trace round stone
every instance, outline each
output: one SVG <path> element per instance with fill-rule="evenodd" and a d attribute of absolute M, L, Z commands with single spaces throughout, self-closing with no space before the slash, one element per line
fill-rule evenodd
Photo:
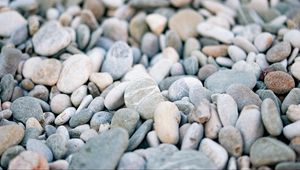
<path fill-rule="evenodd" d="M 62 159 L 65 155 L 67 151 L 66 143 L 68 142 L 66 140 L 62 135 L 58 134 L 54 134 L 50 136 L 49 136 L 46 141 L 47 146 L 51 149 L 52 152 L 55 159 Z"/>
<path fill-rule="evenodd" d="M 21 142 L 24 136 L 24 131 L 22 127 L 18 125 L 5 125 L 0 127 L 0 154 L 1 156 L 3 152 L 10 147 L 18 144 Z"/>
<path fill-rule="evenodd" d="M 8 10 L 0 13 L 0 25 L 4 25 L 0 28 L 0 36 L 7 37 L 11 36 L 15 31 L 27 25 L 27 22 L 25 18 L 16 11 L 12 10 Z"/>
<path fill-rule="evenodd" d="M 270 33 L 266 32 L 262 33 L 261 33 L 256 36 L 254 40 L 254 43 L 255 47 L 259 50 L 257 51 L 263 52 L 265 51 L 272 45 L 273 41 L 273 37 Z"/>
<path fill-rule="evenodd" d="M 9 163 L 11 160 L 22 152 L 25 151 L 24 147 L 19 145 L 15 145 L 17 146 L 13 146 L 5 150 L 7 151 L 3 152 L 3 153 L 1 157 L 1 165 L 3 168 L 7 168 L 9 164 Z"/>
<path fill-rule="evenodd" d="M 56 95 L 51 99 L 50 106 L 53 113 L 59 114 L 63 112 L 64 110 L 72 105 L 71 102 L 70 97 L 68 95 L 64 94 L 58 94 Z"/>
<path fill-rule="evenodd" d="M 219 130 L 218 139 L 219 143 L 227 150 L 230 155 L 237 157 L 241 156 L 243 151 L 243 139 L 239 130 L 236 128 L 232 126 L 226 126 Z"/>
<path fill-rule="evenodd" d="M 266 59 L 270 62 L 276 62 L 281 61 L 285 59 L 290 55 L 291 51 L 291 46 L 289 42 L 281 42 L 273 46 L 267 51 L 266 55 Z"/>
<path fill-rule="evenodd" d="M 106 19 L 102 24 L 103 32 L 103 34 L 104 36 L 111 39 L 111 40 L 118 41 L 124 41 L 126 42 L 128 38 L 128 31 L 127 26 L 128 28 L 128 23 L 123 20 L 121 20 L 115 17 L 114 17 Z"/>
<path fill-rule="evenodd" d="M 229 46 L 227 50 L 228 52 L 228 54 L 233 61 L 236 62 L 241 60 L 245 60 L 246 58 L 246 53 L 240 48 L 234 45 L 230 45 L 232 46 Z"/>
<path fill-rule="evenodd" d="M 200 34 L 201 35 L 207 37 L 212 38 L 227 44 L 231 43 L 233 41 L 234 35 L 230 30 L 227 30 L 227 29 L 217 25 L 210 23 L 206 22 L 202 22 L 197 26 L 197 30 Z"/>
<path fill-rule="evenodd" d="M 113 79 L 111 75 L 108 73 L 92 73 L 89 78 L 90 81 L 95 83 L 99 89 L 101 91 L 106 90 L 104 89 L 113 83 Z"/>
<path fill-rule="evenodd" d="M 143 37 L 141 43 L 141 48 L 142 52 L 148 56 L 148 57 L 152 57 L 156 54 L 158 53 L 159 49 L 158 37 L 155 34 L 151 33 L 145 33 Z"/>
<path fill-rule="evenodd" d="M 282 71 L 274 71 L 267 74 L 264 79 L 264 83 L 266 84 L 267 88 L 273 91 L 274 93 L 279 94 L 285 94 L 289 92 L 289 91 L 295 87 L 295 82 L 291 75 Z"/>
<path fill-rule="evenodd" d="M 189 89 L 194 86 L 198 86 L 203 87 L 202 83 L 198 79 L 191 77 L 185 77 L 178 80 L 177 80 L 173 83 L 171 85 L 168 91 L 168 96 L 171 101 L 174 101 L 179 100 L 186 96 L 189 96 Z"/>
<path fill-rule="evenodd" d="M 122 108 L 124 109 L 119 109 L 116 113 L 115 111 L 113 118 L 112 116 L 111 124 L 111 128 L 118 127 L 124 128 L 128 133 L 130 137 L 132 135 L 135 129 L 140 118 L 139 113 L 132 109 L 126 108 Z"/>
<path fill-rule="evenodd" d="M 48 162 L 51 162 L 53 159 L 53 155 L 50 149 L 46 144 L 39 140 L 35 139 L 30 139 L 27 141 L 26 148 L 27 150 L 35 152 L 42 155 L 46 158 Z"/>
<path fill-rule="evenodd" d="M 296 48 L 300 48 L 300 31 L 296 29 L 292 29 L 288 31 L 284 34 L 283 40 L 288 42 L 292 44 L 292 46 Z"/>

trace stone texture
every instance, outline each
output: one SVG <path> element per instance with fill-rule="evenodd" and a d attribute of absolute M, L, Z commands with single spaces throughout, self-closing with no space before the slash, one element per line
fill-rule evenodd
<path fill-rule="evenodd" d="M 274 93 L 279 94 L 285 94 L 289 92 L 289 91 L 295 87 L 295 82 L 293 78 L 289 74 L 282 71 L 274 71 L 269 73 L 265 76 L 264 81 L 268 89 L 272 90 Z"/>

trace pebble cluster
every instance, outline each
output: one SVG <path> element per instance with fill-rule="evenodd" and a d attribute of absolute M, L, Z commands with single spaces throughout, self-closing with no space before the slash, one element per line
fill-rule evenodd
<path fill-rule="evenodd" d="M 0 0 L 0 170 L 29 169 L 33 170 L 96 169 L 225 169 L 293 170 L 300 169 L 300 55 L 300 2 L 295 0 L 41 0 Z"/>

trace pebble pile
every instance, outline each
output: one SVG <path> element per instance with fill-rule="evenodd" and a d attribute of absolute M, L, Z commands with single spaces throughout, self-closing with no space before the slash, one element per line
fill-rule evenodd
<path fill-rule="evenodd" d="M 33 170 L 100 169 L 224 169 L 293 170 L 300 169 L 300 99 L 300 2 L 295 0 L 12 0 L 0 0 L 0 170 L 28 169 Z"/>

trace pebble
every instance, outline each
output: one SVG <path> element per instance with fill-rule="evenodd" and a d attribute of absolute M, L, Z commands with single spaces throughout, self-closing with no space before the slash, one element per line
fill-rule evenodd
<path fill-rule="evenodd" d="M 40 169 L 49 170 L 49 166 L 46 158 L 35 152 L 29 151 L 25 151 L 23 152 L 22 152 L 17 156 L 10 161 L 8 168 L 9 170 L 18 169 Z"/>
<path fill-rule="evenodd" d="M 120 109 L 114 113 L 114 116 L 112 117 L 111 124 L 111 128 L 117 127 L 124 128 L 128 133 L 130 137 L 133 133 L 135 129 L 140 118 L 139 113 L 133 109 L 125 108 L 121 109 Z"/>
<path fill-rule="evenodd" d="M 258 80 L 261 75 L 262 71 L 262 70 L 259 64 L 255 63 L 256 62 L 248 61 L 241 60 L 237 62 L 232 65 L 232 70 L 241 71 L 242 71 L 254 74 Z"/>
<path fill-rule="evenodd" d="M 133 62 L 133 54 L 131 48 L 124 42 L 119 41 L 115 43 L 114 43 L 112 47 L 110 48 L 108 52 L 101 68 L 101 72 L 107 72 L 111 75 L 114 80 L 119 79 L 127 72 L 131 69 Z"/>
<path fill-rule="evenodd" d="M 188 128 L 188 129 L 185 134 L 181 143 L 181 150 L 188 149 L 197 149 L 198 146 L 204 134 L 203 124 L 194 123 Z"/>
<path fill-rule="evenodd" d="M 181 40 L 185 40 L 184 41 L 191 37 L 195 37 L 197 34 L 197 26 L 203 19 L 203 17 L 195 11 L 190 9 L 186 9 L 178 12 L 169 19 L 168 25 L 170 29 L 170 30 L 174 30 L 180 36 Z M 188 20 L 185 18 L 189 18 Z"/>
<path fill-rule="evenodd" d="M 53 159 L 53 155 L 50 149 L 46 144 L 39 140 L 35 139 L 29 139 L 26 144 L 26 148 L 29 152 L 30 151 L 37 153 L 41 155 L 45 158 L 46 158 L 48 162 L 51 162 Z"/>
<path fill-rule="evenodd" d="M 174 47 L 172 48 L 176 49 L 177 52 L 180 53 L 182 49 L 182 43 L 180 38 L 177 32 L 176 32 L 172 30 L 167 30 L 169 31 L 166 31 L 164 43 L 165 43 L 165 47 Z"/>
<path fill-rule="evenodd" d="M 183 50 L 184 58 L 186 58 L 190 56 L 191 56 L 191 54 L 193 51 L 200 50 L 201 46 L 200 42 L 197 39 L 193 38 L 188 38 L 185 43 L 184 49 Z"/>
<path fill-rule="evenodd" d="M 258 51 L 254 45 L 247 39 L 244 37 L 240 36 L 236 36 L 235 38 L 234 36 L 233 43 L 233 44 L 241 48 L 247 52 L 248 53 L 252 52 L 257 53 L 258 53 Z"/>
<path fill-rule="evenodd" d="M 282 142 L 276 139 L 268 137 L 262 137 L 257 140 L 252 146 L 250 152 L 250 159 L 252 164 L 257 167 L 259 166 L 268 165 L 272 165 L 276 164 L 280 162 L 295 161 L 296 157 L 296 155 L 294 151 L 285 144 Z"/>
<path fill-rule="evenodd" d="M 228 30 L 219 26 L 211 24 L 211 23 L 206 22 L 202 22 L 197 26 L 197 30 L 199 33 L 201 35 L 206 37 L 215 39 L 222 42 L 226 44 L 228 44 L 232 42 L 234 37 L 234 34 Z"/>
<path fill-rule="evenodd" d="M 79 49 L 83 49 L 88 45 L 90 38 L 90 34 L 91 34 L 90 30 L 88 26 L 84 24 L 81 24 L 77 26 L 75 31 L 76 31 L 77 42 L 78 46 Z"/>
<path fill-rule="evenodd" d="M 93 68 L 93 72 L 97 72 L 99 71 L 104 59 L 106 52 L 104 49 L 97 47 L 96 47 L 92 49 L 86 54 L 90 57 L 91 61 L 92 59 Z"/>
<path fill-rule="evenodd" d="M 264 79 L 264 83 L 266 84 L 267 88 L 273 91 L 274 93 L 279 94 L 285 94 L 287 93 L 295 87 L 295 82 L 293 78 L 289 74 L 282 71 L 274 71 L 267 74 Z"/>
<path fill-rule="evenodd" d="M 36 85 L 28 94 L 28 96 L 34 97 L 42 100 L 47 102 L 49 97 L 49 92 L 47 88 L 48 87 L 46 87 L 43 85 Z"/>
<path fill-rule="evenodd" d="M 73 128 L 86 123 L 92 118 L 93 114 L 92 110 L 87 108 L 85 108 L 72 115 L 69 121 L 69 125 Z"/>
<path fill-rule="evenodd" d="M 97 130 L 91 129 L 89 129 L 84 131 L 80 134 L 80 139 L 81 139 L 86 142 L 92 138 L 93 138 L 99 134 L 95 131 Z"/>
<path fill-rule="evenodd" d="M 53 134 L 47 138 L 46 143 L 46 144 L 51 150 L 55 159 L 63 159 L 67 152 L 67 146 L 66 148 L 67 141 L 62 135 L 58 134 Z"/>
<path fill-rule="evenodd" d="M 238 118 L 238 108 L 237 104 L 234 99 L 234 98 L 227 94 L 218 94 L 217 97 L 216 101 L 218 114 L 222 124 L 224 127 L 229 125 L 234 126 Z"/>
<path fill-rule="evenodd" d="M 177 76 L 184 75 L 185 74 L 183 65 L 182 64 L 177 62 L 178 63 L 173 64 L 170 70 L 170 75 L 173 76 Z"/>
<path fill-rule="evenodd" d="M 57 83 L 57 88 L 62 92 L 67 93 L 71 93 L 85 83 L 88 79 L 92 71 L 92 63 L 90 59 L 85 55 L 81 54 L 77 54 L 75 55 L 74 55 L 68 59 L 63 63 L 63 67 Z"/>
<path fill-rule="evenodd" d="M 67 108 L 72 106 L 71 101 L 69 96 L 65 94 L 58 94 L 56 95 L 52 98 L 52 99 L 50 103 L 51 111 L 56 114 L 60 114 L 61 113 Z"/>
<path fill-rule="evenodd" d="M 232 126 L 226 126 L 221 129 L 220 130 L 218 134 L 218 140 L 221 145 L 225 148 L 230 155 L 237 157 L 241 156 L 243 152 L 243 139 L 241 134 L 239 130 L 236 128 Z"/>
<path fill-rule="evenodd" d="M 13 115 L 13 116 L 15 119 L 24 123 L 31 117 L 33 117 L 40 121 L 43 119 L 43 111 L 41 106 L 38 100 L 37 99 L 32 97 L 27 96 L 25 97 L 21 97 L 17 99 L 12 103 L 11 108 Z"/>
<path fill-rule="evenodd" d="M 102 91 L 111 84 L 113 83 L 113 79 L 111 75 L 108 73 L 92 73 L 89 78 L 90 81 L 95 83 L 100 90 L 101 91 Z"/>
<path fill-rule="evenodd" d="M 11 99 L 15 85 L 14 77 L 10 74 L 7 74 L 3 76 L 1 80 L 0 85 L 1 90 L 0 97 L 2 102 L 9 101 Z"/>
<path fill-rule="evenodd" d="M 221 56 L 227 56 L 228 48 L 228 46 L 226 45 L 208 45 L 202 48 L 203 53 L 207 55 L 207 56 L 211 56 L 215 58 L 217 58 Z"/>
<path fill-rule="evenodd" d="M 35 128 L 39 130 L 39 131 L 43 131 L 43 128 L 38 120 L 33 117 L 29 118 L 26 122 L 25 127 L 28 128 Z"/>
<path fill-rule="evenodd" d="M 300 105 L 295 105 L 293 104 L 289 106 L 287 111 L 286 114 L 289 120 L 293 122 L 295 122 L 299 120 L 300 120 Z"/>
<path fill-rule="evenodd" d="M 152 33 L 148 32 L 149 33 L 145 33 L 141 41 L 141 51 L 149 57 L 151 58 L 156 54 L 159 52 L 159 41 L 157 35 L 156 35 Z"/>
<path fill-rule="evenodd" d="M 158 104 L 162 101 L 163 101 L 163 98 L 157 85 L 153 80 L 149 79 L 142 79 L 130 82 L 125 90 L 124 95 L 124 100 L 126 107 L 134 109 L 138 112 L 139 112 L 142 119 L 148 119 L 153 118 L 153 114 Z"/>
<path fill-rule="evenodd" d="M 85 96 L 87 96 L 87 90 L 88 90 L 86 85 L 83 85 L 81 86 L 72 92 L 70 99 L 72 103 L 75 107 L 78 107 L 82 101 Z"/>
<path fill-rule="evenodd" d="M 204 83 L 204 86 L 210 90 L 214 92 L 222 93 L 225 92 L 228 87 L 233 84 L 243 84 L 248 87 L 252 89 L 255 86 L 256 82 L 256 78 L 253 74 L 246 72 L 237 71 L 229 70 L 222 70 L 217 72 L 216 72 L 207 78 Z M 218 83 L 221 82 L 223 83 Z"/>
<path fill-rule="evenodd" d="M 137 154 L 138 153 L 131 152 L 127 152 L 129 153 L 125 153 L 121 158 L 117 168 L 118 170 L 135 169 L 145 169 L 146 162 L 145 162 L 144 158 Z"/>
<path fill-rule="evenodd" d="M 163 102 L 159 103 L 154 113 L 154 123 L 155 121 L 154 127 L 160 141 L 165 142 L 163 143 L 177 144 L 179 139 L 179 127 L 180 118 L 179 111 L 176 105 L 170 102 L 166 101 L 167 102 Z"/>
<path fill-rule="evenodd" d="M 189 96 L 189 89 L 194 86 L 198 86 L 202 87 L 203 86 L 201 82 L 197 79 L 193 77 L 186 77 L 176 80 L 174 83 L 173 82 L 169 88 L 168 92 L 168 96 L 171 101 L 174 101 L 179 100 L 186 96 Z"/>
<path fill-rule="evenodd" d="M 104 103 L 105 107 L 110 110 L 114 110 L 124 105 L 124 94 L 125 90 L 129 83 L 130 82 L 123 82 L 119 84 L 111 89 L 105 98 Z"/>
<path fill-rule="evenodd" d="M 49 56 L 54 54 L 66 47 L 71 43 L 71 37 L 70 33 L 57 22 L 55 21 L 50 21 L 43 25 L 34 35 L 32 39 L 32 41 L 34 48 L 35 52 L 41 55 Z"/>
<path fill-rule="evenodd" d="M 208 158 L 212 160 L 212 161 L 216 166 L 217 169 L 224 169 L 228 160 L 228 155 L 226 150 L 220 145 L 214 141 L 208 138 L 203 138 L 201 142 L 199 147 L 199 151 L 204 153 Z"/>
<path fill-rule="evenodd" d="M 0 118 L 3 119 L 9 119 L 12 115 L 12 111 L 10 109 L 7 109 L 0 111 Z"/>
<path fill-rule="evenodd" d="M 286 138 L 290 140 L 300 135 L 298 130 L 300 126 L 300 121 L 295 121 L 297 122 L 294 122 L 288 125 L 283 128 L 283 133 Z"/>
<path fill-rule="evenodd" d="M 67 170 L 69 165 L 69 163 L 65 160 L 59 160 L 49 163 L 49 168 L 52 170 Z"/>
<path fill-rule="evenodd" d="M 288 31 L 284 34 L 283 39 L 285 41 L 291 43 L 292 46 L 296 48 L 300 48 L 300 44 L 299 37 L 300 39 L 300 34 L 299 30 L 293 29 L 292 29 Z"/>
<path fill-rule="evenodd" d="M 287 111 L 289 106 L 293 104 L 299 104 L 300 102 L 300 96 L 299 98 L 300 93 L 300 89 L 298 88 L 293 88 L 284 99 L 281 106 L 281 109 L 283 113 L 287 113 L 285 112 Z"/>
<path fill-rule="evenodd" d="M 120 159 L 124 152 L 127 148 L 128 144 L 128 135 L 126 131 L 120 128 L 115 128 L 110 130 L 106 131 L 95 137 L 89 140 L 83 147 L 79 149 L 79 151 L 73 154 L 70 164 L 69 168 L 72 169 L 97 169 L 95 168 L 102 169 L 115 169 L 117 166 Z"/>
<path fill-rule="evenodd" d="M 292 64 L 290 68 L 291 74 L 298 80 L 300 80 L 300 68 L 299 70 L 300 66 L 300 62 L 296 62 Z"/>
<path fill-rule="evenodd" d="M 39 57 L 32 57 L 30 58 L 24 62 L 23 69 L 22 68 L 22 73 L 24 77 L 30 79 L 32 78 L 35 73 L 36 75 L 36 68 L 39 67 L 42 61 L 43 60 Z"/>
<path fill-rule="evenodd" d="M 0 23 L 1 25 L 5 25 L 5 27 L 2 27 L 0 30 L 0 36 L 4 37 L 8 37 L 12 35 L 15 31 L 27 25 L 27 22 L 25 18 L 16 11 L 12 10 L 9 10 L 5 11 L 4 9 L 4 11 L 0 13 Z"/>
<path fill-rule="evenodd" d="M 20 50 L 12 48 L 7 47 L 3 47 L 2 49 L 0 61 L 0 75 L 1 79 L 4 75 L 8 74 L 12 74 L 14 76 L 17 70 L 19 64 L 21 60 L 22 53 Z"/>
<path fill-rule="evenodd" d="M 241 60 L 245 60 L 246 58 L 246 53 L 239 47 L 234 45 L 230 45 L 232 46 L 229 46 L 227 50 L 228 50 L 228 54 L 233 61 L 236 62 Z"/>
<path fill-rule="evenodd" d="M 104 108 L 104 101 L 103 97 L 99 96 L 97 97 L 96 97 L 92 100 L 88 106 L 88 109 L 93 110 L 91 111 L 95 113 L 96 112 L 102 111 Z"/>
<path fill-rule="evenodd" d="M 212 139 L 216 139 L 218 136 L 218 134 L 221 128 L 222 128 L 222 124 L 220 120 L 215 106 L 213 105 L 210 106 L 210 111 L 211 115 L 209 120 L 205 123 L 204 129 L 205 133 L 205 137 Z"/>
<path fill-rule="evenodd" d="M 250 105 L 255 105 L 260 107 L 262 102 L 258 95 L 254 93 L 251 89 L 246 86 L 242 84 L 233 84 L 227 88 L 226 93 L 230 95 L 235 101 L 237 104 L 239 110 L 242 110 L 245 106 Z"/>
<path fill-rule="evenodd" d="M 263 136 L 264 128 L 263 130 L 263 125 L 261 121 L 261 114 L 259 110 L 259 107 L 254 105 L 246 105 L 241 112 L 239 117 L 237 121 L 235 126 L 241 133 L 243 140 L 243 152 L 247 154 L 248 153 L 250 152 L 250 149 L 254 142 L 259 138 Z"/>
<path fill-rule="evenodd" d="M 198 72 L 199 68 L 198 60 L 197 57 L 193 56 L 192 56 L 190 57 L 189 57 L 185 59 L 184 58 L 183 65 L 184 69 L 187 75 L 194 75 Z"/>
<path fill-rule="evenodd" d="M 54 123 L 57 125 L 62 125 L 69 121 L 71 117 L 75 114 L 76 110 L 74 107 L 69 107 L 67 108 L 58 115 L 55 119 Z"/>
<path fill-rule="evenodd" d="M 204 81 L 210 76 L 214 73 L 218 71 L 218 69 L 215 65 L 211 64 L 206 64 L 208 65 L 205 65 L 199 69 L 198 74 L 198 78 L 202 81 Z"/>
<path fill-rule="evenodd" d="M 146 21 L 146 14 L 144 12 L 140 12 L 134 16 L 133 17 L 130 21 L 129 26 L 129 32 L 134 39 L 139 42 L 140 42 L 144 34 L 148 31 L 148 27 Z"/>
<path fill-rule="evenodd" d="M 85 144 L 83 140 L 81 139 L 75 138 L 70 139 L 68 140 L 66 145 L 67 149 L 67 155 L 69 155 L 79 151 L 80 148 Z"/>
<path fill-rule="evenodd" d="M 196 107 L 192 107 L 190 113 L 186 113 L 190 122 L 194 122 L 194 121 L 202 124 L 208 121 L 209 120 L 211 115 L 210 104 L 208 100 L 205 99 L 201 101 Z"/>
<path fill-rule="evenodd" d="M 13 146 L 5 150 L 5 152 L 3 152 L 1 159 L 1 165 L 3 168 L 7 168 L 9 164 L 9 163 L 11 160 L 22 152 L 25 151 L 24 147 L 23 147 L 19 145 L 15 145 L 17 146 Z"/>
<path fill-rule="evenodd" d="M 147 143 L 152 147 L 157 147 L 160 143 L 157 135 L 155 131 L 156 130 L 153 130 L 149 132 L 148 133 L 146 137 Z"/>
<path fill-rule="evenodd" d="M 24 136 L 24 131 L 22 127 L 18 125 L 5 125 L 0 127 L 0 154 L 1 156 L 3 152 L 10 147 L 18 144 L 21 142 Z M 10 133 L 13 132 L 15 133 Z"/>
<path fill-rule="evenodd" d="M 150 27 L 151 31 L 157 35 L 159 35 L 163 32 L 165 27 L 167 23 L 167 18 L 165 16 L 155 13 L 151 13 L 153 14 L 148 15 L 145 20 L 149 27 Z"/>
<path fill-rule="evenodd" d="M 77 109 L 76 112 L 77 113 L 87 107 L 88 107 L 88 106 L 91 102 L 93 99 L 92 95 L 89 95 L 85 96 L 80 104 Z"/>
<path fill-rule="evenodd" d="M 287 42 L 283 41 L 285 42 L 281 42 L 273 46 L 267 51 L 266 55 L 266 59 L 270 62 L 276 62 L 281 61 L 285 59 L 290 55 L 291 51 L 291 46 L 289 42 Z"/>
<path fill-rule="evenodd" d="M 254 44 L 258 51 L 260 52 L 264 52 L 271 47 L 271 46 L 273 42 L 273 38 L 272 34 L 271 34 L 267 32 L 264 32 L 259 34 L 255 37 L 254 42 Z"/>
<path fill-rule="evenodd" d="M 128 38 L 128 23 L 123 20 L 121 20 L 117 18 L 108 18 L 110 19 L 106 19 L 102 24 L 103 32 L 103 36 L 104 36 L 111 39 L 111 40 L 118 41 L 124 41 L 126 42 Z"/>

